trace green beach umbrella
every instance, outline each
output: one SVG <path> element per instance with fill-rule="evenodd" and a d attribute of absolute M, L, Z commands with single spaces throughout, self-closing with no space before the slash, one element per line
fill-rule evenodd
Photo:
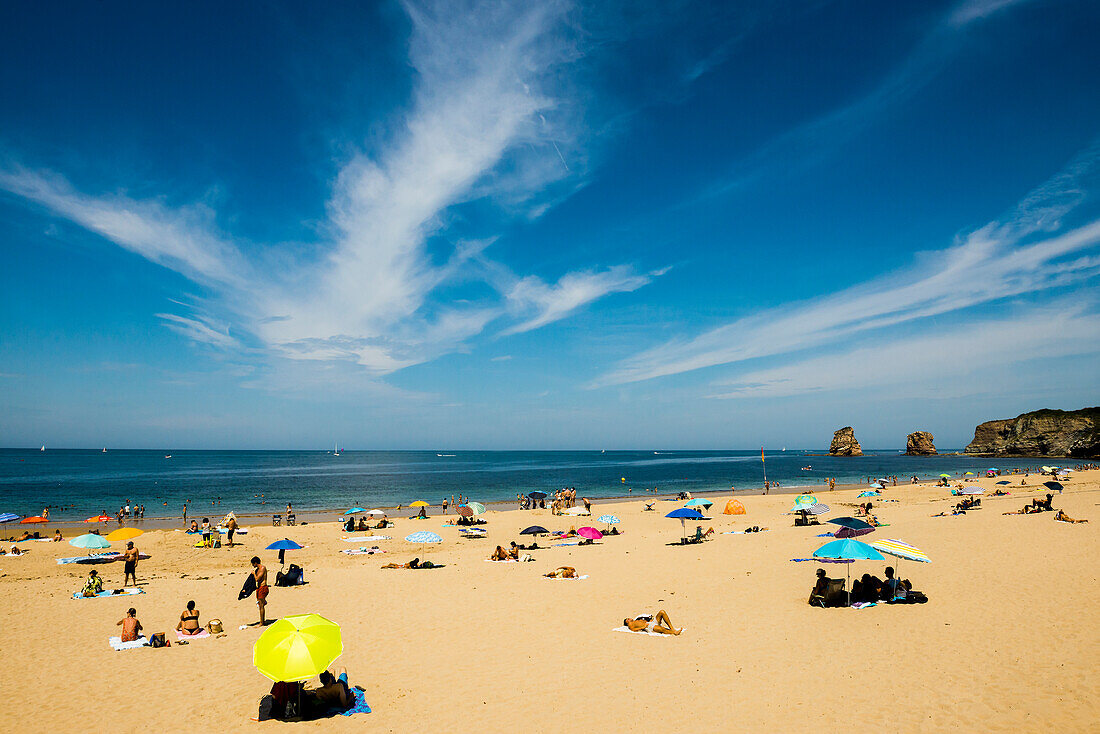
<path fill-rule="evenodd" d="M 810 506 L 816 504 L 818 501 L 814 495 L 808 494 L 801 494 L 795 497 L 794 502 L 795 506 Z"/>
<path fill-rule="evenodd" d="M 100 535 L 89 533 L 70 539 L 69 544 L 75 547 L 86 549 L 100 549 L 109 548 L 110 544 L 106 538 Z"/>
<path fill-rule="evenodd" d="M 486 507 L 482 503 L 478 502 L 469 502 L 465 505 L 472 510 L 474 514 L 482 514 L 486 511 Z"/>

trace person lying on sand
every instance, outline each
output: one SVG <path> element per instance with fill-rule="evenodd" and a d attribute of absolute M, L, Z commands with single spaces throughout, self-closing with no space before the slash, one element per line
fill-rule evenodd
<path fill-rule="evenodd" d="M 1067 515 L 1063 510 L 1059 509 L 1056 514 L 1054 519 L 1062 522 L 1073 523 L 1086 523 L 1089 521 L 1086 519 L 1074 519 Z"/>
<path fill-rule="evenodd" d="M 385 569 L 428 569 L 437 567 L 430 561 L 425 561 L 421 562 L 418 557 L 405 564 L 395 563 L 386 564 L 380 568 Z"/>
<path fill-rule="evenodd" d="M 24 531 L 19 537 L 15 539 L 15 542 L 20 542 L 28 540 L 33 538 L 30 532 Z"/>
<path fill-rule="evenodd" d="M 199 633 L 203 630 L 198 621 L 200 614 L 196 607 L 195 602 L 192 600 L 187 603 L 186 608 L 180 617 L 180 621 L 177 625 L 176 630 L 188 635 L 194 635 Z"/>
<path fill-rule="evenodd" d="M 9 551 L 9 555 L 20 556 L 28 552 L 27 550 L 24 550 L 15 545 L 12 545 Z"/>
<path fill-rule="evenodd" d="M 132 607 L 128 609 L 126 617 L 116 623 L 116 626 L 122 626 L 123 628 L 121 635 L 121 642 L 128 642 L 135 641 L 142 630 L 142 626 L 136 617 L 136 609 Z"/>
<path fill-rule="evenodd" d="M 558 567 L 556 570 L 543 575 L 549 578 L 576 578 L 577 575 L 574 567 Z"/>
<path fill-rule="evenodd" d="M 664 610 L 660 610 L 654 615 L 640 615 L 632 619 L 627 618 L 623 620 L 623 624 L 632 632 L 655 632 L 661 634 L 668 634 L 677 635 L 681 634 L 682 629 L 675 629 L 672 624 L 667 614 Z"/>

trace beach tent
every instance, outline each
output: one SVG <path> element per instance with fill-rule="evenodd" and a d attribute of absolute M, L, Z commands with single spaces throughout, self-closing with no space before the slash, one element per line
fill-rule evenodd
<path fill-rule="evenodd" d="M 741 515 L 746 514 L 746 509 L 742 503 L 735 499 L 731 499 L 726 504 L 723 513 L 729 515 Z"/>

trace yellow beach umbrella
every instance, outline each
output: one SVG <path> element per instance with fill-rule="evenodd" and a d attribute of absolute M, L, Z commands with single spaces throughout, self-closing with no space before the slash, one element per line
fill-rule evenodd
<path fill-rule="evenodd" d="M 283 617 L 267 628 L 253 645 L 253 663 L 259 672 L 273 681 L 303 681 L 321 673 L 343 652 L 340 626 L 318 614 L 303 614 Z"/>
<path fill-rule="evenodd" d="M 409 507 L 426 507 L 431 505 L 429 503 L 422 500 L 418 500 L 410 503 Z"/>
<path fill-rule="evenodd" d="M 112 532 L 105 536 L 107 540 L 113 542 L 130 540 L 143 534 L 144 531 L 134 528 L 122 528 Z"/>

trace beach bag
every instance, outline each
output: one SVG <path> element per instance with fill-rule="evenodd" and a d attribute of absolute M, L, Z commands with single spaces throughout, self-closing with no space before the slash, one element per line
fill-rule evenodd
<path fill-rule="evenodd" d="M 223 628 L 222 623 L 220 619 L 212 619 L 207 626 L 208 631 L 212 634 L 219 634 L 223 632 Z"/>
<path fill-rule="evenodd" d="M 161 648 L 166 646 L 165 633 L 155 633 L 150 636 L 150 646 L 154 648 Z"/>

